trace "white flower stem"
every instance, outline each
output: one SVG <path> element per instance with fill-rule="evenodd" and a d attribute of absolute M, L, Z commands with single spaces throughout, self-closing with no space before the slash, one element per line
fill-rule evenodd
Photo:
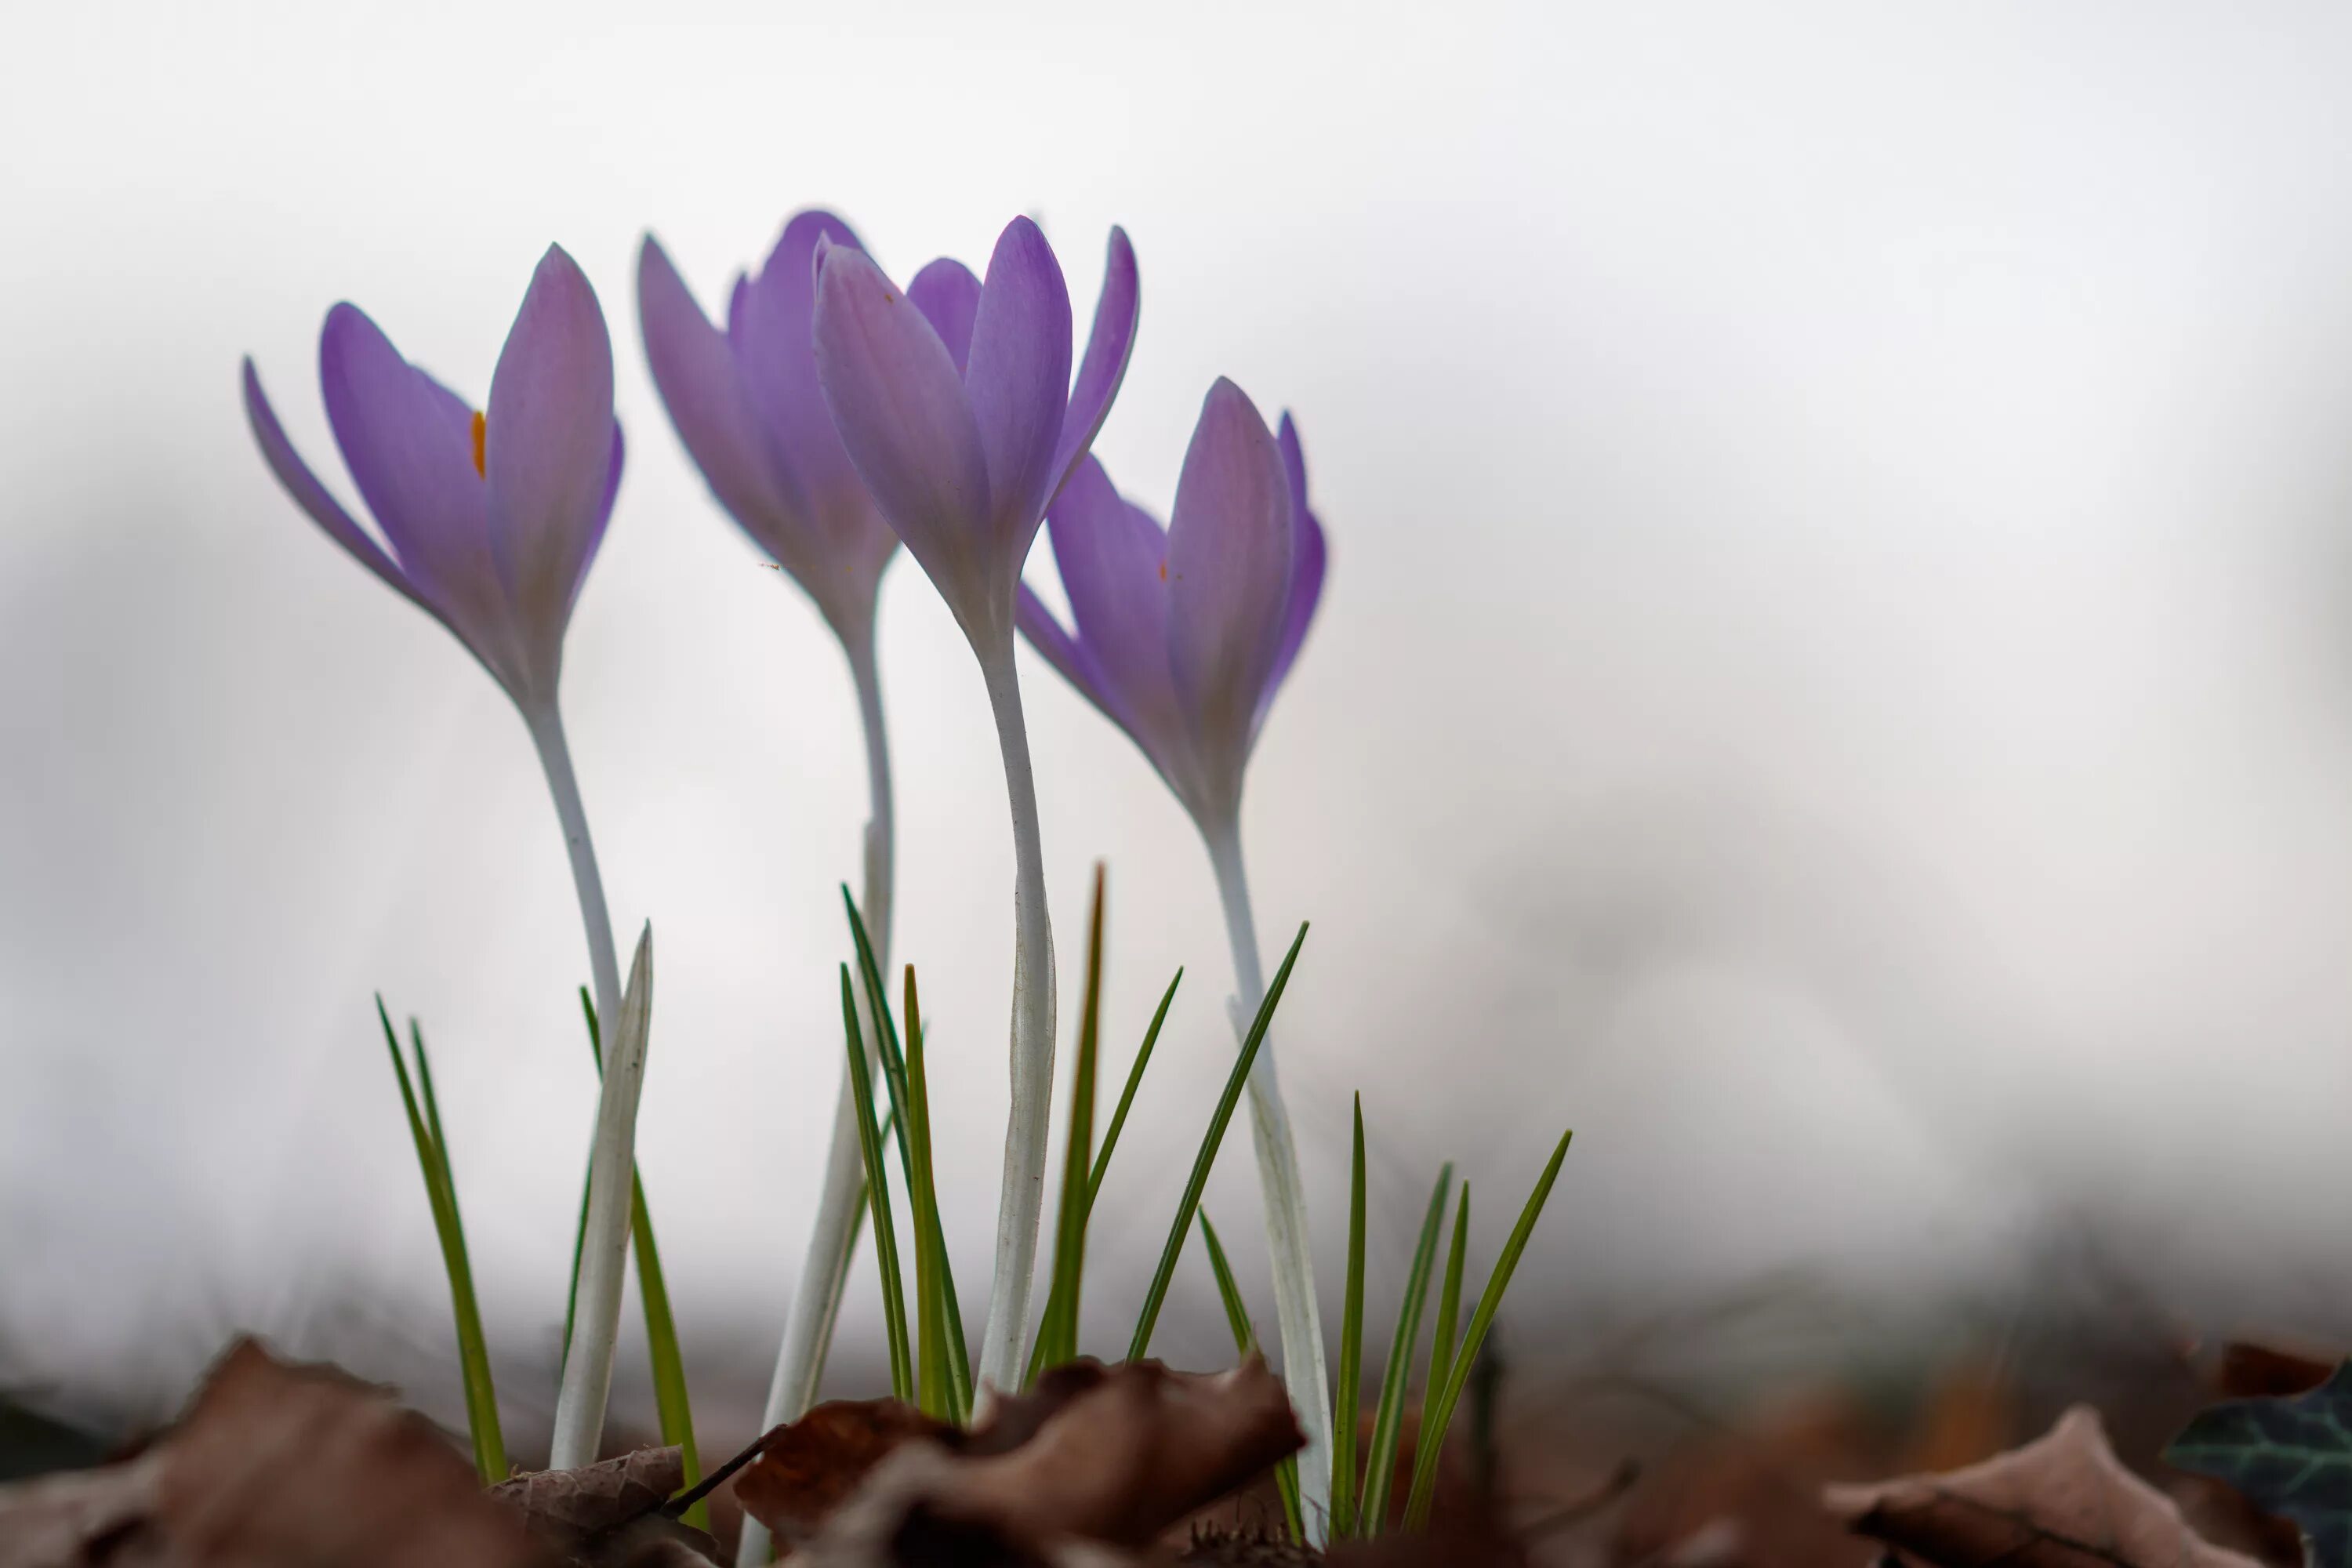
<path fill-rule="evenodd" d="M 1006 778 L 1016 862 L 1015 903 L 1016 942 L 1011 1024 L 1011 1091 L 993 1278 L 977 1376 L 1001 1394 L 1017 1392 L 1023 1372 L 1021 1343 L 1026 1328 L 1044 1193 L 1055 1042 L 1055 980 L 1034 784 L 1010 636 L 994 647 L 976 647 L 997 727 Z"/>
<path fill-rule="evenodd" d="M 840 1086 L 814 1228 L 792 1303 L 761 1419 L 762 1431 L 799 1418 L 814 1402 L 845 1285 L 863 1197 L 864 1172 L 853 1081 L 845 1066 L 840 1070 Z M 865 867 L 860 909 L 881 974 L 888 975 L 894 865 L 894 813 L 890 765 L 874 640 L 870 629 L 862 642 L 847 649 L 860 709 L 869 771 L 869 817 L 865 829 Z M 746 1517 L 736 1559 L 739 1568 L 758 1568 L 771 1560 L 772 1542 L 766 1526 Z M 858 1001 L 868 1060 L 878 1060 L 878 1040 L 861 986 Z"/>
<path fill-rule="evenodd" d="M 636 947 L 628 986 L 618 1011 L 619 1022 L 604 1054 L 604 1074 L 593 1153 L 580 1275 L 574 1306 L 576 1325 L 556 1405 L 549 1468 L 565 1470 L 593 1462 L 598 1456 L 611 1383 L 631 1221 L 635 1127 L 646 1060 L 653 986 L 652 932 L 648 923 Z"/>
<path fill-rule="evenodd" d="M 1283 1356 L 1283 1377 L 1307 1442 L 1298 1457 L 1301 1510 L 1312 1542 L 1319 1546 L 1327 1536 L 1329 1514 L 1332 1408 L 1316 1289 L 1305 1192 L 1287 1112 L 1279 1086 L 1272 1038 L 1262 1044 L 1247 1084 Z M 1217 880 L 1234 956 L 1237 988 L 1236 1030 L 1244 1037 L 1265 997 L 1264 979 L 1236 816 L 1203 825 L 1203 834 Z M 1355 1419 L 1351 1410 L 1338 1418 Z"/>
<path fill-rule="evenodd" d="M 645 1034 L 640 1026 L 631 1052 L 609 911 L 560 711 L 551 700 L 522 713 L 540 756 L 566 844 L 586 934 L 596 1006 L 611 1042 L 602 1085 L 591 1167 L 589 1215 L 573 1309 L 574 1332 L 558 1402 L 551 1467 L 565 1468 L 593 1460 L 602 1434 L 618 1325 L 622 1276 L 628 1241 L 629 1195 L 636 1107 L 642 1081 Z"/>

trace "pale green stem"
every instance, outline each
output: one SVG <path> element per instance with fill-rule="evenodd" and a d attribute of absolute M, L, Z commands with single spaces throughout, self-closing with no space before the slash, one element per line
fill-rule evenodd
<path fill-rule="evenodd" d="M 615 1053 L 601 1085 L 591 1169 L 589 1216 L 573 1308 L 575 1329 L 558 1399 L 551 1467 L 564 1469 L 593 1459 L 601 1439 L 619 1321 L 622 1273 L 626 1256 L 636 1107 L 642 1084 L 646 1031 L 641 1022 L 632 1036 L 625 1027 L 616 1035 Z M 580 791 L 559 710 L 552 699 L 522 713 L 540 755 L 566 844 L 588 942 L 592 976 L 600 1018 L 622 1018 L 623 999 L 610 918 Z"/>
<path fill-rule="evenodd" d="M 1016 943 L 1012 1006 L 1010 1064 L 1011 1097 L 999 1214 L 994 1275 L 980 1356 L 979 1378 L 1001 1394 L 1018 1391 L 1044 1194 L 1055 1044 L 1055 980 L 1035 790 L 1010 636 L 991 647 L 975 644 L 995 720 L 1005 772 L 1016 863 L 1015 902 Z"/>
<path fill-rule="evenodd" d="M 1312 1543 L 1322 1545 L 1329 1527 L 1332 1407 L 1316 1290 L 1304 1186 L 1270 1037 L 1263 1044 L 1247 1083 L 1283 1358 L 1283 1377 L 1307 1442 L 1297 1457 L 1301 1508 Z M 1264 983 L 1237 818 L 1203 823 L 1202 833 L 1214 868 L 1233 951 L 1237 987 L 1235 1026 L 1244 1035 L 1264 999 Z"/>
<path fill-rule="evenodd" d="M 793 1296 L 761 1420 L 762 1431 L 799 1418 L 814 1402 L 840 1307 L 866 1194 L 854 1085 L 844 1066 L 814 1228 Z M 877 972 L 887 976 L 894 868 L 893 789 L 874 640 L 870 629 L 861 643 L 847 648 L 860 710 L 869 772 L 869 816 L 865 832 L 865 865 L 860 912 L 876 954 Z M 755 1568 L 771 1561 L 772 1542 L 766 1526 L 746 1518 L 736 1559 L 739 1568 Z M 858 1000 L 868 1058 L 878 1064 L 879 1034 L 861 986 Z"/>

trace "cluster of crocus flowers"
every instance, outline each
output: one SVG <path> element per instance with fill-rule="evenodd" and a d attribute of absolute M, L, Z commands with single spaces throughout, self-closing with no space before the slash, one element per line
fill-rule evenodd
<path fill-rule="evenodd" d="M 1064 489 L 1050 513 L 1051 543 L 1074 625 L 1066 629 L 1031 589 L 1021 588 L 1019 627 L 1035 648 L 1138 744 L 1197 824 L 1222 895 L 1236 973 L 1236 1029 L 1244 1029 L 1264 998 L 1263 972 L 1240 837 L 1240 808 L 1245 768 L 1268 708 L 1300 648 L 1320 597 L 1327 559 L 1323 531 L 1308 506 L 1303 456 L 1292 420 L 1285 416 L 1278 440 L 1238 386 L 1221 379 L 1208 394 L 1186 454 L 1168 528 L 1118 494 L 1100 463 L 1088 457 Z M 1261 1048 L 1248 1083 L 1286 1382 L 1308 1442 L 1299 1459 L 1303 1504 L 1313 1518 L 1327 1503 L 1331 1446 L 1323 1339 L 1315 1299 L 1303 1182 L 1272 1049 Z"/>
<path fill-rule="evenodd" d="M 722 326 L 708 316 L 650 236 L 639 254 L 638 306 L 647 360 L 672 423 L 719 503 L 817 607 L 842 643 L 858 695 L 871 774 L 864 913 L 880 963 L 886 963 L 892 900 L 892 792 L 875 643 L 878 584 L 898 544 L 905 543 L 967 635 L 998 730 L 1015 853 L 1011 1088 L 992 1285 L 977 1372 L 999 1392 L 1019 1387 L 1042 1210 L 1055 1023 L 1055 968 L 1037 802 L 1014 654 L 1022 637 L 1137 742 L 1200 827 L 1223 900 L 1244 1024 L 1265 992 L 1239 837 L 1244 774 L 1264 718 L 1305 637 L 1324 582 L 1325 550 L 1290 420 L 1276 437 L 1242 391 L 1222 379 L 1209 393 L 1187 452 L 1169 528 L 1122 498 L 1089 450 L 1124 378 L 1140 310 L 1135 257 L 1123 232 L 1111 231 L 1103 284 L 1082 355 L 1062 268 L 1035 225 L 1017 218 L 1000 236 L 983 278 L 941 258 L 898 288 L 829 213 L 793 217 L 761 269 L 735 279 Z M 386 543 L 370 537 L 294 452 L 247 363 L 247 407 L 267 461 L 293 499 L 342 547 L 459 637 L 513 699 L 539 748 L 573 862 L 601 1015 L 639 1033 L 604 1081 L 573 1340 L 556 1418 L 555 1464 L 593 1457 L 609 1379 L 629 1204 L 617 1184 L 629 1167 L 651 973 L 624 998 L 600 880 L 556 702 L 563 630 L 610 514 L 621 468 L 610 345 L 593 290 L 568 257 L 552 248 L 541 265 L 479 413 L 406 362 L 354 307 L 329 313 L 320 369 L 335 439 Z M 1313 1529 L 1329 1496 L 1330 1410 L 1298 1163 L 1270 1050 L 1260 1048 L 1249 1084 L 1287 1382 L 1308 1440 L 1299 1488 Z M 816 1221 L 769 1393 L 768 1424 L 795 1417 L 813 1403 L 848 1261 L 863 1179 L 856 1101 L 845 1074 Z M 1021 580 L 1034 534 L 1048 522 L 1074 625 L 1064 628 Z M 747 1533 L 744 1561 L 763 1560 L 765 1539 Z"/>
<path fill-rule="evenodd" d="M 511 697 L 537 747 L 572 861 L 600 1016 L 620 1021 L 623 997 L 610 917 L 557 700 L 564 635 L 577 597 L 610 520 L 623 467 L 623 441 L 614 415 L 614 366 L 609 335 L 593 287 L 569 255 L 551 247 L 541 261 L 497 362 L 486 410 L 478 410 L 404 357 L 362 311 L 346 302 L 329 311 L 319 348 L 322 396 L 337 447 L 385 542 L 365 531 L 292 447 L 248 358 L 243 385 L 248 418 L 266 461 L 294 500 L 351 555 L 452 632 Z M 583 1247 L 577 1329 L 556 1414 L 553 1461 L 561 1467 L 593 1458 L 602 1430 L 619 1311 L 620 1263 L 626 1251 L 634 1110 L 644 1058 L 642 1048 L 621 1051 L 603 1081 L 587 1236 Z"/>

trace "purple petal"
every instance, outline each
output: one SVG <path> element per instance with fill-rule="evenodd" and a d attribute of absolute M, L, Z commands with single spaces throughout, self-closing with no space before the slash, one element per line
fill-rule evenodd
<path fill-rule="evenodd" d="M 1028 217 L 1017 217 L 1003 231 L 990 263 L 973 330 L 972 347 L 965 384 L 987 466 L 997 539 L 1016 577 L 1060 475 L 1052 467 L 1067 403 L 1071 359 L 1069 300 L 1058 265 L 1042 233 Z"/>
<path fill-rule="evenodd" d="M 1122 228 L 1113 226 L 1108 243 L 1105 279 L 1084 356 L 1069 400 L 1055 454 L 1056 483 L 1066 481 L 1105 421 L 1129 363 L 1139 319 L 1139 283 L 1132 247 Z"/>
<path fill-rule="evenodd" d="M 769 535 L 778 531 L 788 503 L 771 468 L 764 437 L 740 378 L 729 339 L 705 317 L 658 242 L 647 235 L 641 248 L 638 274 L 640 322 L 649 364 L 659 395 L 680 437 L 719 501 L 748 532 L 776 554 L 780 547 Z"/>
<path fill-rule="evenodd" d="M 1309 506 L 1303 453 L 1291 415 L 1284 413 L 1278 434 L 1291 498 L 1295 552 L 1291 589 L 1281 640 L 1260 709 L 1259 720 L 1296 658 L 1318 607 L 1327 569 L 1327 546 L 1323 529 Z"/>
<path fill-rule="evenodd" d="M 740 309 L 730 314 L 730 331 L 738 369 L 777 468 L 789 478 L 789 489 L 805 513 L 816 507 L 815 498 L 857 481 L 817 384 L 811 331 L 814 300 L 814 258 L 820 245 L 858 247 L 856 237 L 843 222 L 829 213 L 813 210 L 795 215 L 787 224 L 758 277 L 746 282 Z M 790 567 L 811 565 L 812 540 L 803 542 Z"/>
<path fill-rule="evenodd" d="M 609 336 L 593 288 L 568 254 L 552 245 L 542 258 L 499 359 L 490 387 L 486 439 L 486 473 L 491 505 L 492 540 L 541 695 L 551 695 L 569 607 L 598 540 L 614 452 L 614 373 Z"/>
<path fill-rule="evenodd" d="M 928 319 L 861 252 L 837 247 L 827 253 L 818 282 L 814 337 L 820 384 L 845 447 L 877 504 L 971 633 L 989 607 L 991 585 L 984 528 L 990 503 L 989 478 L 977 428 L 950 353 Z"/>
<path fill-rule="evenodd" d="M 410 584 L 513 690 L 523 676 L 509 602 L 490 548 L 488 490 L 473 464 L 471 416 L 459 400 L 405 361 L 370 320 L 354 306 L 340 303 L 329 312 L 320 340 L 320 377 L 327 415 L 348 469 Z"/>
<path fill-rule="evenodd" d="M 295 450 L 264 393 L 251 358 L 244 360 L 242 374 L 243 397 L 250 426 L 267 463 L 280 484 L 321 530 L 383 581 L 439 621 L 441 613 L 417 593 L 388 553 L 354 521 Z"/>
<path fill-rule="evenodd" d="M 967 374 L 972 334 L 982 290 L 982 283 L 961 262 L 943 257 L 927 265 L 908 286 L 908 295 L 930 322 L 949 352 L 960 378 Z"/>
<path fill-rule="evenodd" d="M 1209 393 L 1182 466 L 1170 531 L 1171 654 L 1175 684 L 1189 711 L 1208 776 L 1237 794 L 1259 707 L 1278 649 L 1289 605 L 1295 548 L 1288 481 L 1276 441 L 1247 396 L 1222 377 Z"/>
<path fill-rule="evenodd" d="M 1108 700 L 1108 695 L 1090 662 L 1086 659 L 1071 634 L 1064 628 L 1043 600 L 1024 583 L 1017 587 L 1015 616 L 1017 628 L 1047 662 L 1115 722 L 1121 721 Z"/>
<path fill-rule="evenodd" d="M 625 447 L 621 427 L 615 421 L 603 496 L 564 607 L 564 621 L 567 625 L 590 566 L 600 549 L 608 528 L 625 467 Z"/>

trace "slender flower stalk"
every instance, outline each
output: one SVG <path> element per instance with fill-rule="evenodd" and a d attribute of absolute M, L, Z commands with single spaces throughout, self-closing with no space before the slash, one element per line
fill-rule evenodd
<path fill-rule="evenodd" d="M 1067 630 L 1031 590 L 1021 588 L 1019 627 L 1041 654 L 1137 742 L 1194 820 L 1212 860 L 1234 959 L 1236 1035 L 1244 1032 L 1264 997 L 1264 979 L 1239 827 L 1245 767 L 1268 707 L 1299 650 L 1319 599 L 1328 555 L 1321 527 L 1307 505 L 1303 452 L 1286 415 L 1276 437 L 1238 387 L 1221 379 L 1208 394 L 1185 458 L 1169 527 L 1120 497 L 1099 463 L 1087 458 L 1062 491 L 1049 516 L 1054 552 L 1074 623 Z M 1308 1444 L 1298 1458 L 1302 1504 L 1318 1539 L 1328 1526 L 1332 1420 L 1304 1188 L 1271 1047 L 1257 1056 L 1248 1084 L 1286 1383 Z"/>
<path fill-rule="evenodd" d="M 832 214 L 809 210 L 791 217 L 760 273 L 735 279 L 723 329 L 705 316 L 658 242 L 648 236 L 641 247 L 638 289 L 641 328 L 656 384 L 678 434 L 720 505 L 782 572 L 808 595 L 843 645 L 855 685 L 868 762 L 870 806 L 864 841 L 863 914 L 881 967 L 887 972 L 893 889 L 894 818 L 888 751 L 876 650 L 875 620 L 880 580 L 899 542 L 850 460 L 818 387 L 812 333 L 815 256 L 820 245 L 856 247 L 854 233 Z M 814 1401 L 846 1277 L 864 1180 L 854 1088 L 845 1068 L 841 1079 L 815 1218 L 783 1331 L 763 1415 L 763 1428 L 799 1417 Z M 770 1543 L 765 1528 L 747 1520 L 739 1562 L 765 1563 Z M 868 1015 L 860 1028 L 871 1058 L 880 1035 Z"/>
<path fill-rule="evenodd" d="M 614 416 L 612 345 L 593 289 L 568 254 L 551 246 L 541 258 L 495 366 L 487 409 L 478 411 L 402 355 L 365 313 L 345 302 L 330 310 L 320 337 L 322 397 L 336 443 L 384 542 L 368 533 L 292 447 L 248 357 L 242 367 L 245 409 L 266 463 L 296 503 L 350 555 L 455 635 L 512 700 L 536 745 L 563 833 L 582 912 L 600 1016 L 618 1018 L 623 999 L 606 902 L 557 701 L 564 636 L 575 602 L 607 528 L 624 465 L 624 442 Z M 607 1173 L 614 1139 L 623 1153 L 600 1201 L 620 1204 L 621 1231 L 594 1242 L 583 1265 L 616 1278 L 626 1246 L 627 1192 L 636 1089 L 607 1072 L 600 1098 L 595 1170 Z M 617 1330 L 617 1294 L 610 1310 L 579 1314 L 572 1361 L 608 1363 Z M 558 1429 L 585 1434 L 591 1449 L 604 1420 L 604 1382 L 558 1407 Z"/>
<path fill-rule="evenodd" d="M 1139 301 L 1133 257 L 1123 232 L 1112 231 L 1105 284 L 1086 352 L 1072 383 L 1073 321 L 1062 269 L 1034 224 L 1018 218 L 1000 236 L 983 283 L 953 260 L 932 262 L 902 291 L 857 249 L 819 243 L 813 334 L 818 382 L 848 455 L 886 518 L 940 593 L 973 647 L 999 731 L 1015 847 L 1015 963 L 1009 1057 L 1012 1087 L 992 1287 L 980 1358 L 980 1378 L 1003 1392 L 1018 1387 L 1042 1209 L 1055 1030 L 1055 976 L 1038 816 L 1013 656 L 1019 572 L 1049 504 L 1084 457 L 1116 394 L 1131 348 Z"/>
<path fill-rule="evenodd" d="M 548 1468 L 564 1471 L 597 1458 L 611 1382 L 634 1196 L 634 1131 L 647 1055 L 654 976 L 652 934 L 649 923 L 640 937 L 605 1066 L 592 1162 L 580 1276 L 575 1299 L 577 1331 L 564 1362 Z"/>

